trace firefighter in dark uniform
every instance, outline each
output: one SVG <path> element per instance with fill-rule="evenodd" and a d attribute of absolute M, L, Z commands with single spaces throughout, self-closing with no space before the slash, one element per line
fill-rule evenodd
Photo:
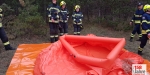
<path fill-rule="evenodd" d="M 2 11 L 3 11 L 0 7 L 0 38 L 2 41 L 4 45 L 6 51 L 7 50 L 14 50 L 16 49 L 10 46 L 10 41 L 9 43 L 8 38 L 2 25 L 2 18 L 3 16 Z"/>
<path fill-rule="evenodd" d="M 147 5 L 146 8 L 146 12 L 147 13 L 143 14 L 142 19 L 142 36 L 140 45 L 138 49 L 138 54 L 141 55 L 142 55 L 142 53 L 143 49 L 146 44 L 148 39 L 150 38 L 148 38 L 149 36 L 147 35 L 150 35 L 150 5 Z M 144 5 L 144 7 L 145 7 L 145 6 Z"/>
<path fill-rule="evenodd" d="M 69 18 L 69 13 L 66 7 L 66 3 L 63 1 L 60 2 L 60 8 L 61 6 L 60 11 L 60 34 L 61 36 L 65 34 L 68 34 L 68 27 L 67 23 Z"/>
<path fill-rule="evenodd" d="M 142 16 L 144 13 L 143 8 L 143 4 L 142 3 L 138 3 L 137 8 L 138 6 L 138 8 L 135 13 L 130 23 L 131 26 L 134 21 L 135 27 L 134 25 L 134 30 L 132 32 L 130 36 L 130 42 L 132 42 L 134 37 L 136 33 L 137 32 L 139 36 L 139 39 L 136 41 L 140 41 L 141 37 L 142 37 L 141 30 L 141 24 Z"/>
<path fill-rule="evenodd" d="M 75 6 L 75 11 L 74 11 L 72 16 L 74 29 L 74 35 L 80 35 L 80 31 L 81 31 L 83 27 L 82 24 L 83 15 L 81 11 L 80 10 L 80 6 L 78 5 Z"/>
<path fill-rule="evenodd" d="M 59 15 L 60 11 L 59 9 L 60 9 L 59 5 L 57 5 L 57 0 L 52 0 L 52 4 L 49 5 L 47 9 L 48 11 L 49 24 L 50 30 L 50 39 L 51 43 L 52 43 L 58 40 L 59 38 L 58 34 L 59 30 L 59 23 L 60 13 Z"/>

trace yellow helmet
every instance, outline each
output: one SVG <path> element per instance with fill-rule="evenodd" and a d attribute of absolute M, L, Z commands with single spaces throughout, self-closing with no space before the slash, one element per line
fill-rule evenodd
<path fill-rule="evenodd" d="M 77 8 L 80 8 L 79 4 L 78 6 L 77 4 L 75 7 L 75 11 Z"/>
<path fill-rule="evenodd" d="M 146 8 L 146 10 L 149 10 L 150 9 L 150 5 L 147 5 Z"/>
<path fill-rule="evenodd" d="M 143 11 L 146 12 L 147 8 L 147 6 L 150 4 L 146 4 L 145 6 L 144 4 Z"/>
<path fill-rule="evenodd" d="M 66 5 L 66 2 L 65 1 L 61 1 L 60 4 L 60 6 L 65 5 Z"/>
<path fill-rule="evenodd" d="M 3 11 L 0 7 L 0 12 L 2 12 Z"/>

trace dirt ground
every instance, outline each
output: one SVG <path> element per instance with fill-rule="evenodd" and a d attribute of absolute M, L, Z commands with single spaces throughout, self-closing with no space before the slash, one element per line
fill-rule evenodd
<path fill-rule="evenodd" d="M 138 39 L 136 35 L 133 42 L 129 42 L 130 32 L 121 32 L 112 30 L 109 28 L 104 28 L 99 25 L 94 25 L 94 24 L 92 25 L 84 25 L 84 28 L 81 33 L 82 35 L 93 34 L 94 34 L 98 36 L 110 37 L 121 38 L 125 38 L 126 40 L 126 44 L 124 48 L 132 52 L 136 53 L 139 45 L 140 45 L 140 42 L 138 41 L 134 41 Z M 20 44 L 31 44 L 44 43 L 48 43 L 49 41 L 49 34 L 46 35 L 48 36 L 42 37 L 37 36 L 27 37 L 17 37 L 16 39 L 10 40 L 10 42 L 12 46 L 17 48 Z M 16 51 L 5 51 L 2 43 L 0 41 L 0 75 L 5 75 L 6 72 L 9 66 L 11 60 L 15 52 Z M 145 47 L 143 53 L 145 54 L 142 57 L 146 59 L 150 60 L 150 46 L 148 43 Z M 73 32 L 73 28 L 71 24 L 69 27 L 69 34 L 72 34 Z"/>

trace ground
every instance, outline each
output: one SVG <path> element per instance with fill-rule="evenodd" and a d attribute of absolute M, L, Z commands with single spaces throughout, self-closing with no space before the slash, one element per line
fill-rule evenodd
<path fill-rule="evenodd" d="M 97 35 L 98 36 L 110 37 L 121 38 L 125 38 L 126 40 L 126 44 L 124 48 L 132 52 L 136 53 L 139 45 L 140 45 L 140 42 L 138 41 L 134 41 L 138 39 L 137 36 L 135 37 L 133 42 L 129 42 L 130 32 L 132 31 L 127 32 L 119 31 L 115 31 L 110 28 L 104 28 L 99 25 L 90 24 L 88 25 L 84 25 L 84 28 L 81 33 L 82 35 L 93 34 Z M 34 36 L 30 37 L 32 36 L 24 37 L 18 37 L 12 40 L 10 40 L 10 42 L 12 46 L 17 48 L 20 44 L 30 44 L 45 43 L 49 43 L 49 34 L 46 35 L 48 36 L 42 37 L 38 36 Z M 6 72 L 9 66 L 11 60 L 15 52 L 16 51 L 5 51 L 3 46 L 1 42 L 0 43 L 0 75 L 5 75 Z M 150 50 L 149 52 L 150 47 L 148 43 L 145 47 L 143 53 L 145 54 L 142 57 L 146 59 L 150 60 Z M 69 34 L 72 34 L 73 32 L 73 30 L 72 32 L 73 28 L 70 24 L 69 29 Z"/>

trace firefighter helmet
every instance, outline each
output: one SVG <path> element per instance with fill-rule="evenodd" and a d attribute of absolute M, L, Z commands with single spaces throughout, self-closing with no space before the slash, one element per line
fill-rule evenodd
<path fill-rule="evenodd" d="M 149 10 L 150 9 L 150 5 L 147 5 L 146 8 L 146 10 Z"/>
<path fill-rule="evenodd" d="M 66 2 L 65 1 L 61 1 L 60 4 L 60 6 L 65 5 L 66 5 Z"/>
<path fill-rule="evenodd" d="M 75 7 L 75 11 L 78 7 L 80 10 L 80 7 L 81 6 L 77 5 Z"/>
<path fill-rule="evenodd" d="M 147 5 L 144 5 L 143 10 L 145 13 L 147 9 L 145 8 L 150 4 L 145 4 Z"/>

